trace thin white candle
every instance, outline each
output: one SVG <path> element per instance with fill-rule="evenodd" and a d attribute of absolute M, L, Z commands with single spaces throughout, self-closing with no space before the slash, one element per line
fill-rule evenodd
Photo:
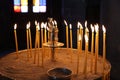
<path fill-rule="evenodd" d="M 42 21 L 41 26 L 41 45 L 43 49 L 43 33 L 44 23 Z M 42 65 L 43 67 L 43 63 L 44 55 L 43 57 L 44 53 L 42 51 Z"/>
<path fill-rule="evenodd" d="M 30 57 L 29 52 L 29 35 L 28 30 L 30 26 L 27 24 L 26 26 L 26 30 L 27 42 L 27 49 L 28 53 L 27 56 L 27 60 L 29 60 L 29 55 Z"/>
<path fill-rule="evenodd" d="M 38 44 L 38 51 L 40 47 L 40 27 L 38 22 L 37 26 L 38 25 L 37 27 L 38 31 L 37 35 L 38 37 L 38 42 L 37 40 Z M 40 55 L 39 57 L 39 51 L 38 54 L 38 67 L 39 65 L 40 57 L 39 59 Z"/>
<path fill-rule="evenodd" d="M 39 29 L 40 31 L 39 23 L 40 22 L 36 23 L 36 36 L 35 41 L 36 39 L 35 44 L 35 50 L 36 52 L 37 48 L 39 51 L 40 45 L 40 34 Z M 34 56 L 34 65 L 36 62 L 37 57 L 36 59 L 37 56 L 37 53 L 35 52 Z M 39 52 L 38 55 L 39 57 Z M 39 59 L 39 58 L 38 57 L 38 59 Z M 39 63 L 39 62 L 38 61 L 38 63 Z"/>
<path fill-rule="evenodd" d="M 77 27 L 77 47 L 78 51 L 77 60 L 77 76 L 79 72 L 79 59 L 80 47 L 80 43 L 79 38 L 80 40 L 79 31 L 79 24 Z"/>
<path fill-rule="evenodd" d="M 87 35 L 85 33 L 85 56 L 84 69 L 85 78 L 87 74 L 87 61 L 88 49 L 88 45 L 89 39 Z"/>
<path fill-rule="evenodd" d="M 72 25 L 70 23 L 70 46 L 72 50 Z"/>
<path fill-rule="evenodd" d="M 82 50 L 81 49 L 81 35 L 79 33 L 78 38 L 78 49 L 79 47 L 78 51 L 77 62 L 77 76 L 79 72 L 79 66 L 80 60 L 79 62 L 80 58 L 79 60 L 80 56 L 80 54 Z"/>
<path fill-rule="evenodd" d="M 40 48 L 40 27 L 38 22 L 37 26 L 38 34 L 37 32 L 38 38 L 38 48 Z"/>
<path fill-rule="evenodd" d="M 16 51 L 17 59 L 19 57 L 18 52 L 18 46 L 17 35 L 16 31 L 17 27 L 17 24 L 15 24 L 14 27 L 14 33 L 15 39 Z"/>
<path fill-rule="evenodd" d="M 36 31 L 35 44 L 35 50 L 37 49 L 39 39 L 38 41 L 38 30 L 39 26 L 38 28 L 39 24 L 38 26 L 39 22 L 38 24 L 36 20 L 35 23 L 36 27 Z M 35 52 L 34 57 L 34 65 L 36 62 L 36 54 L 37 56 L 36 52 Z"/>
<path fill-rule="evenodd" d="M 102 25 L 103 33 L 103 74 L 104 72 L 105 65 L 106 53 L 106 30 L 104 26 L 105 25 Z"/>
<path fill-rule="evenodd" d="M 98 57 L 99 45 L 99 27 L 97 23 L 95 26 L 95 33 L 96 31 L 95 40 L 95 70 L 94 68 L 95 71 L 95 75 L 97 72 L 97 63 Z"/>
<path fill-rule="evenodd" d="M 90 70 L 93 74 L 93 69 L 92 71 L 93 67 L 93 62 L 94 58 L 93 60 L 94 56 L 93 58 L 94 48 L 94 28 L 92 24 L 90 25 L 92 33 L 91 44 L 91 66 Z"/>
<path fill-rule="evenodd" d="M 30 51 L 31 53 L 32 51 L 32 41 L 31 34 L 30 25 L 30 21 L 28 24 L 29 28 L 28 31 L 30 43 Z M 30 55 L 30 57 L 32 57 L 32 53 Z"/>
<path fill-rule="evenodd" d="M 35 48 L 37 48 L 37 40 L 38 28 L 37 29 L 38 24 L 36 20 L 35 22 L 36 30 L 35 41 Z"/>
<path fill-rule="evenodd" d="M 66 21 L 64 19 L 64 22 L 66 26 L 66 47 L 69 48 L 69 44 L 68 37 L 68 25 Z"/>
<path fill-rule="evenodd" d="M 71 54 L 71 63 L 72 61 L 72 46 L 73 48 L 72 43 L 72 25 L 71 24 L 69 25 L 70 29 L 70 42 Z"/>

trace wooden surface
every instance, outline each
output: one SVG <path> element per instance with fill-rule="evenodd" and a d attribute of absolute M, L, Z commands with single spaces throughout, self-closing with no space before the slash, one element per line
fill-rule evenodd
<path fill-rule="evenodd" d="M 98 58 L 98 70 L 97 74 L 91 73 L 90 69 L 91 53 L 89 52 L 88 56 L 87 69 L 87 73 L 86 77 L 83 73 L 83 71 L 84 65 L 83 67 L 84 61 L 84 52 L 83 50 L 81 54 L 80 52 L 80 60 L 79 71 L 78 75 L 76 75 L 77 61 L 77 56 L 78 51 L 76 49 L 70 50 L 72 49 L 60 48 L 56 48 L 55 53 L 55 60 L 57 61 L 51 61 L 50 56 L 51 49 L 49 48 L 44 48 L 43 50 L 41 49 L 32 49 L 31 51 L 23 50 L 19 51 L 19 57 L 17 60 L 16 56 L 16 52 L 11 53 L 5 56 L 0 59 L 0 71 L 1 75 L 8 77 L 15 80 L 48 80 L 47 74 L 46 74 L 49 69 L 56 67 L 64 67 L 69 69 L 72 70 L 72 80 L 93 80 L 99 78 L 101 78 L 103 76 L 102 72 L 103 68 L 102 66 L 103 62 L 101 57 Z M 104 69 L 107 74 L 110 72 L 111 68 L 111 67 L 110 63 L 106 60 L 106 64 L 105 69 Z M 44 57 L 44 63 L 42 67 L 41 65 L 41 55 L 43 51 Z M 28 61 L 27 57 L 27 54 L 32 54 L 32 58 L 31 56 Z M 34 62 L 34 54 L 36 54 L 37 55 L 35 65 Z M 39 58 L 39 62 L 38 60 Z"/>

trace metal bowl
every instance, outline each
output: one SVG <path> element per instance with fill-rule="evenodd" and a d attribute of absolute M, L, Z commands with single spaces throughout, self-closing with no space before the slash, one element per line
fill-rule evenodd
<path fill-rule="evenodd" d="M 48 70 L 47 73 L 49 80 L 71 80 L 71 77 L 72 71 L 66 68 L 62 68 L 56 67 L 58 68 L 53 68 Z"/>

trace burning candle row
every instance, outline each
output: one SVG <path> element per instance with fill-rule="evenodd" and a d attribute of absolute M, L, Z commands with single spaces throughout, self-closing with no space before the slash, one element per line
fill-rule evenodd
<path fill-rule="evenodd" d="M 83 40 L 85 40 L 85 59 L 83 73 L 86 74 L 87 72 L 87 59 L 88 59 L 87 55 L 89 51 L 89 43 L 90 39 L 89 41 L 90 34 L 89 30 L 87 26 L 87 21 L 85 21 L 85 32 L 82 25 L 80 22 L 78 22 L 77 27 L 77 44 L 78 54 L 77 59 L 78 57 L 77 62 L 77 75 L 79 72 L 79 66 L 80 62 L 79 64 L 80 57 L 79 59 L 79 55 L 81 52 L 82 54 Z M 90 37 L 91 41 L 91 53 L 92 57 L 91 60 L 91 64 L 90 68 L 91 72 L 93 72 L 93 68 L 94 68 L 94 72 L 96 75 L 97 71 L 97 64 L 99 52 L 99 26 L 100 25 L 96 24 L 93 26 L 92 24 L 90 25 L 91 29 L 91 39 Z M 35 45 L 35 49 L 40 48 L 40 42 L 41 44 L 42 49 L 43 47 L 43 43 L 47 42 L 48 37 L 46 36 L 50 34 L 47 34 L 47 23 L 43 23 L 42 21 L 41 26 L 41 28 L 38 22 L 36 21 L 35 20 L 36 30 Z M 32 56 L 30 52 L 32 49 L 32 41 L 31 37 L 30 22 L 26 25 L 26 29 L 27 43 L 27 52 L 28 50 L 27 59 L 30 60 L 28 59 Z M 66 47 L 69 48 L 69 39 L 70 41 L 70 46 L 71 50 L 73 47 L 73 43 L 72 40 L 73 42 L 72 35 L 72 30 L 73 28 L 71 24 L 68 26 L 67 22 L 64 20 L 66 27 Z M 103 30 L 103 74 L 104 72 L 105 63 L 106 51 L 106 30 L 104 26 L 102 26 Z M 17 24 L 15 24 L 14 27 L 14 31 L 15 39 L 16 49 L 17 57 L 19 57 L 18 52 L 17 34 L 16 32 Z M 36 60 L 36 55 L 37 55 L 35 52 L 34 57 L 34 63 L 37 63 L 35 62 Z M 69 31 L 69 27 L 70 29 L 70 40 L 68 35 Z M 56 26 L 57 28 L 57 22 L 55 21 Z M 93 62 L 95 62 L 94 65 L 93 67 Z M 95 54 L 94 56 L 94 52 L 95 50 Z"/>
<path fill-rule="evenodd" d="M 36 29 L 35 42 L 35 49 L 39 49 L 40 47 L 40 41 L 41 43 L 41 47 L 43 47 L 42 44 L 43 46 L 43 42 L 47 42 L 47 37 L 46 32 L 47 34 L 46 30 L 47 24 L 42 22 L 41 25 L 41 27 L 38 25 L 40 24 L 36 21 L 35 20 Z M 31 54 L 32 50 L 32 41 L 31 34 L 30 25 L 30 21 L 26 26 L 26 34 L 27 48 L 27 58 L 28 62 L 31 56 L 32 58 L 32 52 Z M 16 49 L 17 59 L 19 57 L 18 50 L 18 46 L 17 35 L 16 31 L 17 27 L 17 24 L 15 24 L 14 27 L 14 33 L 15 39 Z M 37 54 L 35 52 L 34 57 L 34 63 L 36 63 L 36 59 L 37 59 L 36 56 L 37 58 Z M 39 58 L 39 54 L 38 56 L 38 60 Z M 40 27 L 41 28 L 41 31 L 40 31 Z M 41 36 L 40 33 L 41 32 Z"/>
<path fill-rule="evenodd" d="M 96 24 L 93 26 L 92 24 L 90 25 L 91 29 L 91 38 L 89 38 L 90 33 L 88 28 L 87 25 L 87 21 L 85 21 L 85 30 L 84 32 L 86 33 L 83 33 L 83 27 L 81 23 L 79 22 L 78 21 L 77 28 L 77 46 L 78 52 L 77 67 L 77 73 L 76 71 L 77 75 L 79 71 L 79 59 L 80 61 L 79 56 L 79 54 L 82 53 L 83 48 L 82 50 L 83 45 L 82 44 L 84 39 L 85 41 L 85 59 L 83 73 L 86 74 L 87 72 L 87 55 L 89 51 L 89 46 L 91 49 L 91 56 L 92 54 L 91 63 L 90 70 L 93 74 L 93 68 L 94 68 L 94 72 L 96 75 L 97 71 L 98 58 L 99 52 L 99 26 L 100 25 Z M 106 30 L 104 26 L 105 25 L 102 25 L 103 33 L 103 74 L 104 72 L 105 63 L 106 51 Z M 72 33 L 72 29 L 70 26 L 70 39 L 67 39 L 69 38 L 68 35 L 69 31 L 68 29 L 68 25 L 66 21 L 64 19 L 64 22 L 66 26 L 66 48 L 70 48 L 68 47 L 69 45 L 69 40 L 70 40 L 70 44 L 72 44 L 72 36 L 71 31 Z M 89 45 L 89 41 L 91 41 L 91 48 Z M 94 67 L 93 64 L 93 62 L 94 63 Z M 94 53 L 95 50 L 95 55 Z M 89 40 L 90 39 L 92 40 Z M 95 61 L 95 64 L 94 62 Z"/>

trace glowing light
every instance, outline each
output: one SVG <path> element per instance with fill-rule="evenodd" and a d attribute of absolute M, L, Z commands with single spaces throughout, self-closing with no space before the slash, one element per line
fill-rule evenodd
<path fill-rule="evenodd" d="M 40 6 L 33 6 L 33 12 L 35 13 L 39 13 L 40 12 L 39 7 Z"/>
<path fill-rule="evenodd" d="M 106 33 L 106 27 L 105 29 L 104 25 L 102 25 L 103 32 Z"/>
<path fill-rule="evenodd" d="M 99 28 L 98 24 L 96 24 L 95 27 L 95 31 L 98 32 Z"/>
<path fill-rule="evenodd" d="M 35 6 L 39 6 L 40 1 L 38 0 L 33 0 L 33 5 Z"/>
<path fill-rule="evenodd" d="M 91 27 L 92 32 L 94 32 L 94 28 L 92 24 L 90 25 Z"/>
<path fill-rule="evenodd" d="M 55 19 L 54 22 L 55 26 L 57 26 L 57 23 Z"/>
<path fill-rule="evenodd" d="M 18 5 L 17 6 L 19 5 L 20 7 L 20 0 L 14 0 L 14 5 Z"/>
<path fill-rule="evenodd" d="M 72 29 L 72 24 L 68 25 L 70 26 L 70 29 Z"/>
<path fill-rule="evenodd" d="M 14 27 L 14 29 L 17 29 L 17 24 L 15 24 Z"/>
<path fill-rule="evenodd" d="M 35 19 L 35 25 L 37 25 L 37 21 Z"/>
<path fill-rule="evenodd" d="M 21 0 L 21 5 L 23 6 L 27 6 L 28 4 L 28 0 Z"/>
<path fill-rule="evenodd" d="M 21 6 L 21 12 L 22 12 L 25 13 L 23 12 L 28 12 L 28 6 Z"/>
<path fill-rule="evenodd" d="M 64 21 L 65 25 L 67 26 L 68 25 L 65 19 Z"/>
<path fill-rule="evenodd" d="M 42 30 L 44 27 L 44 23 L 42 21 L 41 26 Z"/>
<path fill-rule="evenodd" d="M 39 6 L 39 7 L 40 12 L 44 12 L 42 13 L 46 12 L 46 6 Z"/>
<path fill-rule="evenodd" d="M 26 26 L 26 29 L 29 29 L 30 27 L 28 23 Z"/>
<path fill-rule="evenodd" d="M 85 21 L 85 27 L 87 27 L 87 21 Z"/>
<path fill-rule="evenodd" d="M 37 29 L 40 30 L 39 23 L 37 25 Z"/>
<path fill-rule="evenodd" d="M 21 7 L 19 6 L 14 6 L 14 12 L 21 12 Z"/>

